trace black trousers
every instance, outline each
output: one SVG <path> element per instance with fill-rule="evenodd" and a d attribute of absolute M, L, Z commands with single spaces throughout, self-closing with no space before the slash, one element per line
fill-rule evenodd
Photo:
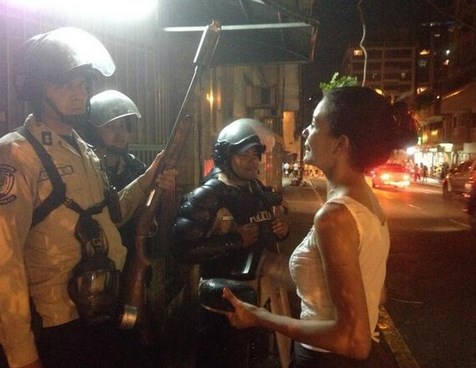
<path fill-rule="evenodd" d="M 300 343 L 294 342 L 292 358 L 289 368 L 384 368 L 398 368 L 393 358 L 389 357 L 384 348 L 378 343 L 372 341 L 372 348 L 369 357 L 363 360 L 359 360 L 345 357 L 341 355 L 310 350 L 303 347 Z"/>
<path fill-rule="evenodd" d="M 154 351 L 141 345 L 137 331 L 122 331 L 113 326 L 105 325 L 92 327 L 84 325 L 79 319 L 65 324 L 48 328 L 41 328 L 37 337 L 37 346 L 40 358 L 45 368 L 149 368 L 161 366 Z M 8 364 L 0 348 L 0 368 L 7 368 Z"/>
<path fill-rule="evenodd" d="M 197 336 L 197 341 L 196 368 L 249 368 L 252 355 L 250 340 L 254 333 L 254 329 L 233 329 L 225 316 L 210 312 L 200 306 Z"/>

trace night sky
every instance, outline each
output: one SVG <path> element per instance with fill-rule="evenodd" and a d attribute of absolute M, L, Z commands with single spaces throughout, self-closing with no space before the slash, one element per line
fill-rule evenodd
<path fill-rule="evenodd" d="M 311 67 L 317 81 L 329 81 L 334 72 L 339 70 L 346 46 L 350 43 L 359 42 L 362 37 L 362 27 L 357 5 L 359 0 L 317 0 L 316 16 L 320 23 L 320 33 L 318 38 L 316 63 Z M 441 13 L 436 12 L 431 6 L 427 0 L 363 0 L 362 7 L 367 30 L 367 41 L 377 35 L 381 37 L 391 38 L 403 28 L 408 27 L 415 30 L 415 25 L 423 21 L 442 17 Z M 433 0 L 433 4 L 447 3 L 447 0 Z"/>

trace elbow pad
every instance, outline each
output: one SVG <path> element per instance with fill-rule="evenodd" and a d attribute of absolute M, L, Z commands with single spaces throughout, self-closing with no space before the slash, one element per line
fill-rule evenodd
<path fill-rule="evenodd" d="M 172 233 L 174 241 L 174 247 L 173 254 L 180 260 L 195 263 L 199 263 L 205 260 L 230 254 L 238 249 L 242 249 L 242 240 L 240 234 L 229 232 L 216 234 L 212 234 L 216 226 L 217 215 L 222 206 L 223 198 L 226 197 L 226 185 L 217 180 L 213 179 L 184 196 L 179 209 L 179 216 L 172 228 Z"/>
<path fill-rule="evenodd" d="M 224 235 L 213 236 L 207 238 L 204 233 L 203 228 L 197 223 L 186 218 L 179 218 L 173 226 L 172 230 L 173 236 L 175 240 L 174 244 L 173 253 L 179 260 L 190 263 L 200 263 L 203 261 L 227 255 L 243 248 L 241 236 L 236 233 L 231 233 Z"/>

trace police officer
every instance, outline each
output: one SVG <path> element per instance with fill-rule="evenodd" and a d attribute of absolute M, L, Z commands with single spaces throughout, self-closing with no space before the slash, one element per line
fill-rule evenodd
<path fill-rule="evenodd" d="M 128 150 L 129 141 L 129 137 L 132 125 L 138 121 L 141 117 L 140 111 L 134 102 L 127 95 L 115 90 L 106 90 L 95 95 L 91 98 L 90 105 L 91 103 L 90 112 L 87 139 L 94 145 L 96 153 L 103 162 L 111 184 L 120 190 L 140 175 L 145 172 L 146 165 Z"/>
<path fill-rule="evenodd" d="M 129 136 L 132 124 L 136 123 L 141 117 L 140 111 L 134 102 L 127 95 L 115 90 L 106 90 L 93 96 L 90 101 L 90 113 L 88 122 L 83 130 L 87 140 L 92 144 L 97 155 L 101 160 L 109 179 L 110 184 L 118 190 L 122 189 L 146 171 L 146 165 L 128 150 Z M 132 219 L 126 223 L 120 225 L 120 231 L 123 243 L 129 249 L 133 248 L 136 222 Z"/>
<path fill-rule="evenodd" d="M 126 250 L 111 216 L 119 207 L 124 219 L 129 218 L 144 199 L 160 159 L 160 155 L 146 172 L 119 193 L 120 203 L 114 205 L 109 198 L 109 184 L 96 154 L 74 130 L 83 124 L 86 117 L 91 79 L 97 76 L 111 76 L 116 66 L 106 49 L 95 37 L 80 29 L 65 27 L 35 36 L 26 41 L 19 53 L 15 65 L 14 76 L 17 95 L 20 99 L 30 102 L 33 112 L 18 131 L 10 133 L 0 139 L 0 315 L 0 341 L 11 367 L 122 367 L 114 347 L 114 335 L 108 327 L 91 325 L 83 316 L 99 317 L 95 308 L 102 309 L 102 302 L 109 300 L 115 287 L 115 268 L 120 269 L 124 263 Z M 167 188 L 172 186 L 174 171 L 160 176 L 157 185 Z M 83 261 L 100 261 L 103 269 L 88 271 Z M 39 321 L 36 337 L 33 331 L 32 320 L 37 314 Z"/>
<path fill-rule="evenodd" d="M 228 280 L 237 281 L 254 280 L 259 273 L 258 269 L 263 253 L 275 251 L 276 242 L 288 235 L 288 226 L 284 216 L 275 216 L 273 209 L 282 205 L 282 196 L 262 184 L 258 178 L 261 157 L 266 148 L 262 143 L 253 126 L 260 123 L 254 120 L 245 118 L 236 120 L 221 131 L 214 146 L 213 158 L 216 168 L 214 178 L 210 178 L 202 185 L 186 195 L 182 200 L 178 216 L 173 228 L 175 254 L 181 260 L 200 264 L 200 272 L 202 280 Z M 198 350 L 196 360 L 196 367 L 248 367 L 248 358 L 246 342 L 249 336 L 236 337 L 244 331 L 233 331 L 223 317 L 201 308 L 198 335 Z"/>

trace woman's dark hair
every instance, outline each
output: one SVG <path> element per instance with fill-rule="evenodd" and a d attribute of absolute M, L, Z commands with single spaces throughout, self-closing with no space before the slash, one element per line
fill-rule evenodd
<path fill-rule="evenodd" d="M 330 125 L 331 134 L 337 137 L 345 134 L 349 139 L 351 146 L 351 159 L 354 166 L 362 170 L 366 170 L 386 162 L 393 150 L 416 144 L 417 132 L 416 121 L 409 112 L 405 104 L 392 105 L 383 97 L 370 88 L 352 86 L 332 89 L 324 93 L 325 113 Z"/>

